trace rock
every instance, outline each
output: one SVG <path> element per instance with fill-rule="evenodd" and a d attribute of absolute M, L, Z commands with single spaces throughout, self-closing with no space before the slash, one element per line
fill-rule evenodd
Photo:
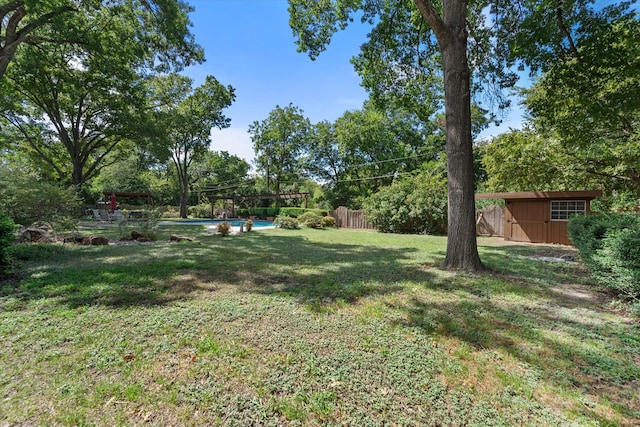
<path fill-rule="evenodd" d="M 101 236 L 91 236 L 83 238 L 82 243 L 84 245 L 108 245 L 109 241 L 107 237 Z"/>
<path fill-rule="evenodd" d="M 576 262 L 576 260 L 573 254 L 565 254 L 560 256 L 565 262 Z"/>
<path fill-rule="evenodd" d="M 83 236 L 75 235 L 73 236 L 68 236 L 64 238 L 63 243 L 67 243 L 82 244 L 84 239 L 84 237 Z"/>
<path fill-rule="evenodd" d="M 170 238 L 171 241 L 181 242 L 182 241 L 189 241 L 191 242 L 196 240 L 196 238 L 189 236 L 175 235 L 171 235 Z"/>
<path fill-rule="evenodd" d="M 48 231 L 39 228 L 35 228 L 29 227 L 22 232 L 22 239 L 27 242 L 36 243 L 50 243 L 55 240 L 49 235 Z"/>
<path fill-rule="evenodd" d="M 37 221 L 32 224 L 29 228 L 38 229 L 40 229 L 47 232 L 52 232 L 53 228 L 49 223 L 41 221 Z"/>
<path fill-rule="evenodd" d="M 151 239 L 147 237 L 141 236 L 136 239 L 137 242 L 145 243 L 153 241 Z"/>
<path fill-rule="evenodd" d="M 131 236 L 133 240 L 139 240 L 139 239 L 144 237 L 145 236 L 141 233 L 135 230 L 132 230 L 131 232 Z"/>

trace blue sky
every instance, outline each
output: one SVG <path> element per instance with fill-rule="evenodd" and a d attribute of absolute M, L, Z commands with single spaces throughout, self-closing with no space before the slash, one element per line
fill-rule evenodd
<path fill-rule="evenodd" d="M 360 80 L 349 60 L 359 52 L 359 47 L 366 40 L 369 27 L 356 22 L 344 31 L 336 33 L 330 47 L 313 62 L 306 54 L 297 52 L 294 37 L 288 23 L 287 0 L 188 0 L 195 10 L 190 16 L 194 25 L 192 29 L 197 41 L 205 50 L 206 63 L 186 69 L 183 73 L 195 79 L 195 85 L 200 85 L 207 75 L 213 75 L 223 84 L 233 86 L 236 90 L 236 101 L 225 113 L 231 120 L 231 127 L 223 130 L 215 130 L 212 135 L 213 142 L 211 148 L 217 151 L 227 151 L 251 162 L 254 156 L 251 140 L 247 130 L 251 122 L 264 120 L 276 105 L 285 106 L 291 103 L 301 108 L 313 124 L 323 120 L 334 121 L 346 111 L 360 108 L 368 97 L 366 92 L 360 85 Z M 485 131 L 484 136 L 505 132 L 509 127 L 520 128 L 520 112 L 515 108 L 499 128 Z"/>

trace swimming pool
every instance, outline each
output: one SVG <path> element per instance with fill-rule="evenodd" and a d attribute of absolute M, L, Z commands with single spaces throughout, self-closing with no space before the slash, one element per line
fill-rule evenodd
<path fill-rule="evenodd" d="M 243 219 L 214 220 L 210 219 L 187 219 L 185 220 L 167 221 L 167 223 L 174 224 L 193 225 L 214 226 L 219 224 L 223 222 L 229 222 L 233 227 L 238 227 L 242 224 L 246 227 L 247 220 Z M 253 224 L 253 228 L 259 228 L 270 227 L 274 226 L 273 221 L 259 220 L 252 220 Z"/>

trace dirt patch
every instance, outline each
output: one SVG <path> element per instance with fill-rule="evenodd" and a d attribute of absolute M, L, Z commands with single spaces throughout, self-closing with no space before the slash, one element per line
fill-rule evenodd
<path fill-rule="evenodd" d="M 609 302 L 608 298 L 604 295 L 598 292 L 594 292 L 594 290 L 584 285 L 572 284 L 560 284 L 557 286 L 549 287 L 549 290 L 577 303 L 589 302 L 592 303 L 601 303 L 605 304 Z"/>

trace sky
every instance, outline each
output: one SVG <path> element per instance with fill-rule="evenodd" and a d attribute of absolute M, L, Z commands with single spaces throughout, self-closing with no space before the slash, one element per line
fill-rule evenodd
<path fill-rule="evenodd" d="M 224 85 L 231 85 L 235 88 L 236 100 L 224 113 L 232 120 L 229 128 L 213 131 L 211 149 L 215 151 L 227 151 L 252 163 L 254 153 L 248 127 L 255 121 L 263 121 L 277 105 L 284 107 L 290 103 L 302 109 L 311 122 L 334 121 L 346 111 L 359 109 L 368 96 L 350 62 L 351 58 L 359 53 L 360 45 L 366 41 L 370 27 L 357 21 L 343 31 L 337 32 L 326 50 L 314 62 L 304 53 L 298 53 L 294 37 L 289 25 L 288 4 L 287 0 L 188 0 L 195 10 L 189 17 L 194 25 L 191 29 L 197 41 L 205 50 L 206 63 L 186 68 L 182 73 L 194 79 L 194 87 L 202 84 L 207 75 L 212 75 Z M 481 136 L 486 137 L 520 127 L 522 112 L 515 107 L 499 127 L 486 130 Z"/>

